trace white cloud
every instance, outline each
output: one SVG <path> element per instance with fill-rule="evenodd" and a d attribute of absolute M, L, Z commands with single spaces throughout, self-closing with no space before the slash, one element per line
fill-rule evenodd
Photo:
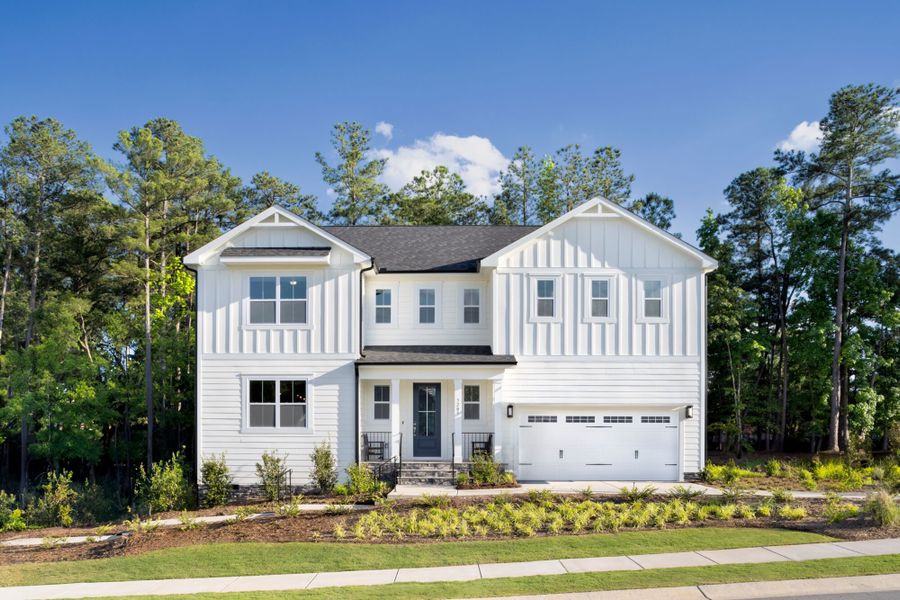
<path fill-rule="evenodd" d="M 785 151 L 800 150 L 808 152 L 817 148 L 822 138 L 822 132 L 818 121 L 807 122 L 802 120 L 790 133 L 787 139 L 783 140 L 778 144 L 778 148 Z"/>
<path fill-rule="evenodd" d="M 476 195 L 491 195 L 499 191 L 499 173 L 507 167 L 509 161 L 492 143 L 488 138 L 473 135 L 464 137 L 440 133 L 436 133 L 426 140 L 418 140 L 409 146 L 402 146 L 395 150 L 386 149 L 374 150 L 376 157 L 388 159 L 383 176 L 384 182 L 393 189 L 398 189 L 424 170 L 430 170 L 438 166 L 445 166 L 451 171 L 460 175 L 470 192 Z"/>
<path fill-rule="evenodd" d="M 383 136 L 388 140 L 392 139 L 394 126 L 393 124 L 383 121 L 379 121 L 375 127 L 375 132 Z"/>

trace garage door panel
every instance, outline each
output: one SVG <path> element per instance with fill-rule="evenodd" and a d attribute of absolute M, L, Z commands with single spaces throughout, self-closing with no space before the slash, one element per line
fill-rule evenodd
<path fill-rule="evenodd" d="M 599 409 L 588 411 L 580 409 L 570 411 L 556 407 L 527 411 L 519 430 L 519 478 L 525 480 L 562 480 L 566 479 L 587 480 L 676 480 L 678 476 L 678 430 L 677 417 L 670 412 L 628 411 Z"/>

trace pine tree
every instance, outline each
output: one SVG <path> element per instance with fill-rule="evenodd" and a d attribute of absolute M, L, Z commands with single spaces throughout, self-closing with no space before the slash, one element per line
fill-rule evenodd
<path fill-rule="evenodd" d="M 332 145 L 340 161 L 332 167 L 322 153 L 317 152 L 315 157 L 322 169 L 323 180 L 335 194 L 335 201 L 329 217 L 332 222 L 350 225 L 377 222 L 385 210 L 386 186 L 378 181 L 384 170 L 386 159 L 380 158 L 367 158 L 370 151 L 370 132 L 359 123 L 346 121 L 334 125 L 331 137 Z"/>

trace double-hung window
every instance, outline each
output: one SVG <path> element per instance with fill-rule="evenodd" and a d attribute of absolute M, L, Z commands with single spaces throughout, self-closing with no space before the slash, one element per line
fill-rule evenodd
<path fill-rule="evenodd" d="M 436 324 L 436 290 L 433 288 L 420 288 L 418 291 L 418 324 Z"/>
<path fill-rule="evenodd" d="M 476 385 L 464 385 L 464 420 L 480 420 L 480 386 Z"/>
<path fill-rule="evenodd" d="M 268 379 L 264 380 L 252 379 L 249 381 L 248 400 L 248 423 L 250 428 L 306 428 L 308 416 L 307 382 L 303 380 L 281 379 Z"/>
<path fill-rule="evenodd" d="M 555 320 L 558 315 L 557 296 L 559 284 L 558 278 L 554 277 L 538 277 L 533 280 L 533 285 L 532 290 L 534 299 L 532 309 L 532 314 L 535 319 L 544 321 L 551 320 Z"/>
<path fill-rule="evenodd" d="M 591 286 L 590 295 L 590 314 L 592 318 L 608 318 L 610 315 L 610 281 L 607 279 L 594 279 L 590 281 Z"/>
<path fill-rule="evenodd" d="M 375 324 L 390 324 L 392 321 L 392 289 L 375 289 Z"/>
<path fill-rule="evenodd" d="M 250 324 L 306 324 L 308 316 L 308 295 L 307 278 L 303 276 L 268 276 L 266 277 L 250 277 L 249 320 Z"/>
<path fill-rule="evenodd" d="M 463 289 L 463 324 L 480 324 L 480 289 L 477 288 Z"/>
<path fill-rule="evenodd" d="M 643 318 L 658 319 L 663 317 L 663 299 L 662 292 L 663 286 L 661 280 L 643 280 Z"/>
<path fill-rule="evenodd" d="M 374 419 L 379 420 L 385 420 L 390 419 L 390 391 L 391 389 L 389 385 L 374 385 Z"/>

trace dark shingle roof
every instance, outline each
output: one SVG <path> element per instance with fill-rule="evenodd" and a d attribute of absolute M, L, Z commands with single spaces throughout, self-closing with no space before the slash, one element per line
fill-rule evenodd
<path fill-rule="evenodd" d="M 492 353 L 490 346 L 425 346 L 409 345 L 407 346 L 367 346 L 363 349 L 362 356 L 356 363 L 360 365 L 419 364 L 495 364 L 500 365 L 507 364 L 512 365 L 517 363 L 513 355 L 496 355 Z"/>
<path fill-rule="evenodd" d="M 228 257 L 307 257 L 326 256 L 331 252 L 331 247 L 230 247 L 222 251 L 221 256 Z"/>
<path fill-rule="evenodd" d="M 325 230 L 374 258 L 377 267 L 380 272 L 477 272 L 479 261 L 538 228 L 527 226 L 436 225 L 432 226 L 327 226 Z"/>

